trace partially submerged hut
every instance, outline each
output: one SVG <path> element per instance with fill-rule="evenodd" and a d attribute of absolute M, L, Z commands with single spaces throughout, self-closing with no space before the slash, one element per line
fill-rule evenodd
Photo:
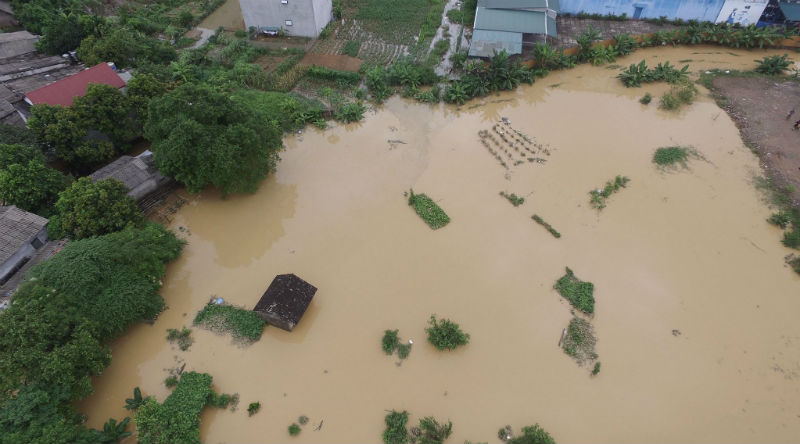
<path fill-rule="evenodd" d="M 291 332 L 301 319 L 316 292 L 317 288 L 293 274 L 285 274 L 276 276 L 253 310 L 269 324 Z"/>

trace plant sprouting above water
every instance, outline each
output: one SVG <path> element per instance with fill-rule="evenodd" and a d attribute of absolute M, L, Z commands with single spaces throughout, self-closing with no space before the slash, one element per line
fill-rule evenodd
<path fill-rule="evenodd" d="M 573 271 L 568 267 L 566 267 L 566 274 L 555 283 L 554 288 L 577 309 L 587 314 L 592 314 L 594 311 L 595 300 L 593 295 L 594 289 L 593 283 L 582 281 L 575 276 Z"/>
<path fill-rule="evenodd" d="M 253 402 L 249 404 L 247 409 L 248 413 L 248 416 L 252 416 L 256 414 L 260 410 L 261 404 L 257 401 L 258 402 Z"/>
<path fill-rule="evenodd" d="M 572 318 L 567 328 L 567 331 L 562 344 L 562 348 L 566 354 L 573 358 L 581 365 L 585 362 L 594 360 L 598 358 L 595 349 L 596 339 L 593 328 L 590 322 L 577 316 Z M 599 373 L 599 365 L 597 368 Z"/>
<path fill-rule="evenodd" d="M 173 329 L 168 329 L 168 333 L 167 340 L 170 342 L 177 342 L 180 350 L 184 351 L 188 349 L 191 345 L 193 343 L 193 339 L 191 337 L 191 329 L 184 326 L 181 330 Z"/>
<path fill-rule="evenodd" d="M 434 314 L 430 316 L 429 323 L 430 326 L 426 329 L 428 336 L 428 341 L 440 350 L 452 350 L 460 346 L 467 345 L 470 339 L 470 335 L 462 331 L 458 324 L 446 319 L 437 320 Z"/>
<path fill-rule="evenodd" d="M 524 203 L 525 199 L 524 197 L 520 197 L 513 193 L 508 194 L 503 191 L 502 190 L 499 194 L 499 195 L 505 198 L 515 207 L 522 205 Z"/>
<path fill-rule="evenodd" d="M 415 194 L 412 189 L 407 193 L 408 199 L 408 204 L 414 208 L 417 213 L 431 228 L 435 230 L 443 227 L 449 223 L 450 219 L 446 213 L 430 198 L 424 194 Z"/>
<path fill-rule="evenodd" d="M 548 223 L 545 221 L 539 216 L 535 214 L 532 217 L 532 219 L 542 226 L 556 238 L 560 238 L 561 234 L 554 228 Z"/>
<path fill-rule="evenodd" d="M 590 203 L 593 208 L 600 210 L 606 207 L 606 201 L 612 194 L 617 192 L 621 189 L 626 187 L 630 180 L 628 177 L 617 175 L 613 181 L 607 181 L 604 187 L 590 191 Z"/>
<path fill-rule="evenodd" d="M 756 72 L 769 75 L 778 75 L 783 73 L 794 62 L 789 59 L 787 53 L 780 56 L 775 55 L 771 56 L 765 56 L 763 59 L 755 60 L 758 65 L 755 69 Z"/>
<path fill-rule="evenodd" d="M 684 168 L 688 168 L 688 161 L 690 158 L 701 159 L 702 157 L 694 148 L 687 146 L 671 146 L 669 147 L 660 147 L 654 153 L 652 161 L 659 167 L 664 169 L 681 167 Z"/>
<path fill-rule="evenodd" d="M 398 357 L 402 360 L 407 358 L 410 352 L 413 342 L 409 340 L 407 344 L 400 341 L 398 334 L 399 330 L 386 330 L 382 339 L 382 350 L 388 355 L 394 354 L 395 350 L 398 352 Z"/>

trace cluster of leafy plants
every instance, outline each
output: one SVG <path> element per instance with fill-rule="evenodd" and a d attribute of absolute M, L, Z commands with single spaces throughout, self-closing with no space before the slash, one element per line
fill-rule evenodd
<path fill-rule="evenodd" d="M 778 75 L 783 73 L 787 68 L 793 64 L 793 61 L 789 59 L 787 53 L 780 56 L 775 55 L 771 56 L 766 56 L 762 59 L 756 60 L 758 65 L 755 69 L 756 72 L 769 75 Z"/>
<path fill-rule="evenodd" d="M 256 414 L 260 410 L 261 406 L 261 403 L 257 401 L 258 402 L 253 402 L 249 404 L 247 409 L 248 413 L 248 416 L 252 416 Z"/>
<path fill-rule="evenodd" d="M 184 326 L 181 330 L 175 329 L 168 329 L 167 341 L 172 342 L 177 342 L 179 347 L 183 351 L 188 350 L 192 343 L 193 343 L 193 339 L 191 337 L 191 329 Z"/>
<path fill-rule="evenodd" d="M 470 339 L 470 335 L 462 331 L 458 324 L 447 319 L 436 320 L 438 319 L 432 314 L 429 320 L 429 327 L 425 328 L 428 336 L 428 341 L 440 350 L 453 350 L 460 346 L 468 345 Z"/>
<path fill-rule="evenodd" d="M 0 314 L 0 370 L 4 376 L 0 380 L 0 428 L 3 442 L 99 442 L 98 432 L 87 429 L 75 407 L 75 402 L 92 394 L 92 378 L 99 375 L 112 362 L 108 344 L 137 322 L 154 319 L 165 306 L 159 292 L 166 262 L 176 259 L 184 244 L 162 226 L 153 224 L 140 229 L 130 228 L 120 232 L 67 243 L 57 255 L 31 269 L 27 280 L 18 289 L 8 308 Z"/>
<path fill-rule="evenodd" d="M 690 158 L 701 158 L 700 154 L 692 147 L 684 146 L 671 146 L 669 147 L 659 147 L 654 153 L 652 161 L 658 166 L 662 168 L 675 168 L 679 166 L 683 168 L 689 168 L 687 163 Z"/>
<path fill-rule="evenodd" d="M 782 242 L 784 246 L 791 248 L 800 249 L 800 209 L 787 207 L 771 215 L 771 217 L 767 221 L 787 231 L 784 231 Z"/>
<path fill-rule="evenodd" d="M 413 207 L 419 216 L 434 230 L 446 226 L 450 221 L 449 217 L 433 200 L 423 193 L 424 194 L 415 194 L 412 188 L 408 194 L 408 204 Z"/>
<path fill-rule="evenodd" d="M 357 57 L 362 42 L 358 41 L 351 40 L 346 42 L 343 46 L 342 50 L 342 54 L 347 55 L 353 57 Z"/>
<path fill-rule="evenodd" d="M 647 67 L 645 60 L 643 60 L 638 64 L 631 64 L 628 69 L 624 70 L 617 76 L 624 83 L 626 87 L 639 87 L 643 83 L 647 83 L 659 81 L 663 81 L 674 84 L 685 82 L 688 80 L 688 69 L 689 65 L 685 65 L 682 69 L 678 69 L 673 66 L 667 61 L 663 63 L 659 63 L 656 67 L 651 69 Z"/>
<path fill-rule="evenodd" d="M 639 102 L 644 105 L 649 105 L 649 104 L 652 100 L 652 96 L 649 92 L 647 93 L 639 99 Z"/>
<path fill-rule="evenodd" d="M 401 360 L 407 358 L 411 349 L 411 343 L 401 343 L 398 334 L 399 330 L 386 330 L 382 339 L 382 349 L 387 355 L 391 355 L 396 351 L 398 352 L 398 356 Z"/>
<path fill-rule="evenodd" d="M 306 76 L 325 80 L 341 82 L 347 85 L 357 85 L 361 80 L 361 75 L 355 72 L 344 71 L 313 65 L 306 72 Z"/>
<path fill-rule="evenodd" d="M 592 314 L 594 311 L 595 300 L 593 295 L 594 291 L 594 283 L 582 281 L 576 277 L 571 269 L 566 267 L 566 274 L 557 281 L 554 286 L 561 296 L 568 300 L 574 307 L 586 314 Z"/>
<path fill-rule="evenodd" d="M 504 90 L 512 90 L 516 88 L 522 83 L 530 84 L 534 82 L 536 75 L 543 73 L 542 71 L 537 72 L 527 67 L 523 66 L 519 60 L 512 60 L 507 52 L 503 51 L 499 53 L 495 52 L 486 65 L 479 61 L 468 62 L 464 68 L 464 73 L 459 80 L 453 81 L 447 86 L 444 92 L 444 101 L 460 105 L 472 98 L 485 96 L 493 92 Z"/>
<path fill-rule="evenodd" d="M 7 139 L 5 134 L 0 133 L 0 138 L 13 144 L 0 144 L 0 203 L 7 205 L 15 205 L 24 210 L 46 217 L 51 215 L 59 194 L 67 187 L 70 181 L 69 177 L 47 166 L 45 158 L 38 149 L 34 147 L 32 141 L 28 139 L 30 132 L 18 132 L 23 138 L 17 138 L 10 134 Z"/>
<path fill-rule="evenodd" d="M 613 181 L 607 181 L 604 187 L 600 189 L 590 190 L 590 203 L 593 208 L 600 210 L 606 207 L 606 201 L 613 193 L 617 192 L 621 189 L 626 187 L 630 180 L 628 177 L 617 175 Z"/>
<path fill-rule="evenodd" d="M 561 234 L 553 227 L 539 216 L 535 214 L 532 217 L 532 219 L 542 226 L 556 238 L 560 238 Z"/>
<path fill-rule="evenodd" d="M 562 347 L 565 353 L 576 360 L 581 365 L 583 362 L 596 360 L 598 357 L 595 351 L 596 337 L 595 339 L 593 328 L 590 322 L 575 315 L 571 320 L 567 328 L 567 333 L 562 344 Z M 596 367 L 599 373 L 599 366 Z"/>
<path fill-rule="evenodd" d="M 218 332 L 230 333 L 235 339 L 248 342 L 255 342 L 260 338 L 266 323 L 253 311 L 229 305 L 217 304 L 212 300 L 197 314 L 194 320 L 194 325 Z"/>
<path fill-rule="evenodd" d="M 664 93 L 660 99 L 659 108 L 666 110 L 675 110 L 685 105 L 691 104 L 698 93 L 697 88 L 691 83 L 684 83 L 684 84 L 671 88 L 670 90 Z"/>
<path fill-rule="evenodd" d="M 443 423 L 439 423 L 435 418 L 430 416 L 421 418 L 418 427 L 412 427 L 410 431 L 407 427 L 409 415 L 407 411 L 400 412 L 393 410 L 385 416 L 385 429 L 382 435 L 383 440 L 385 444 L 404 444 L 408 443 L 433 444 L 441 444 L 452 434 L 452 422 Z"/>
<path fill-rule="evenodd" d="M 524 203 L 525 199 L 524 197 L 520 197 L 513 193 L 508 194 L 503 191 L 502 190 L 499 194 L 499 195 L 505 198 L 515 207 L 522 205 Z"/>
<path fill-rule="evenodd" d="M 514 435 L 512 427 L 509 425 L 499 429 L 498 434 L 498 438 L 502 441 L 509 444 L 555 444 L 555 441 L 552 436 L 537 424 L 530 426 L 526 426 L 522 428 L 522 434 L 518 436 Z"/>

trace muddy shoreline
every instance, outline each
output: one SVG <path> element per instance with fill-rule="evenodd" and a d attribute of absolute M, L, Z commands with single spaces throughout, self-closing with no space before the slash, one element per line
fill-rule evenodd
<path fill-rule="evenodd" d="M 800 139 L 800 132 L 791 128 L 792 124 L 800 117 L 800 81 L 765 76 L 761 77 L 730 75 L 715 75 L 711 82 L 712 92 L 721 108 L 725 110 L 738 127 L 742 138 L 758 155 L 765 172 L 775 185 L 784 190 L 794 190 L 789 192 L 794 207 L 800 208 Z"/>

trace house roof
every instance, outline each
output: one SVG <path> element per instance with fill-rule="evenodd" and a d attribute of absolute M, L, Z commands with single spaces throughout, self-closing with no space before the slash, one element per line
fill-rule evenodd
<path fill-rule="evenodd" d="M 559 5 L 558 0 L 478 0 L 477 6 L 489 8 L 506 9 L 535 9 L 548 8 L 557 11 L 559 10 Z"/>
<path fill-rule="evenodd" d="M 4 262 L 17 252 L 18 249 L 32 240 L 47 223 L 48 219 L 39 216 L 35 214 L 24 211 L 12 205 L 13 206 L 0 206 L 0 263 Z"/>
<path fill-rule="evenodd" d="M 792 21 L 800 21 L 800 3 L 790 3 L 783 1 L 778 2 L 780 8 L 787 20 Z"/>
<path fill-rule="evenodd" d="M 555 36 L 555 29 L 550 29 L 546 26 L 547 20 L 547 14 L 542 11 L 535 11 L 487 8 L 478 6 L 474 26 L 475 30 L 481 29 L 485 30 L 540 34 L 546 34 Z"/>
<path fill-rule="evenodd" d="M 128 194 L 138 200 L 153 191 L 166 180 L 157 170 L 153 164 L 151 153 L 147 152 L 138 157 L 122 156 L 113 162 L 98 170 L 91 174 L 91 178 L 96 181 L 104 179 L 113 178 L 118 180 L 124 184 L 129 190 Z"/>
<path fill-rule="evenodd" d="M 253 310 L 266 316 L 268 322 L 283 329 L 291 331 L 302 317 L 318 289 L 292 273 L 276 276 Z"/>
<path fill-rule="evenodd" d="M 42 104 L 70 106 L 76 97 L 80 97 L 86 94 L 89 83 L 96 83 L 107 84 L 119 88 L 125 86 L 125 83 L 107 63 L 100 63 L 100 64 L 48 85 L 30 92 L 26 94 L 26 98 L 33 104 Z"/>
<path fill-rule="evenodd" d="M 510 55 L 522 53 L 522 44 L 523 36 L 521 32 L 493 31 L 477 29 L 473 31 L 472 41 L 469 48 L 469 56 L 474 57 L 491 57 L 494 52 L 500 52 L 504 50 Z"/>
<path fill-rule="evenodd" d="M 38 38 L 36 36 L 27 31 L 15 31 L 17 32 L 0 33 L 0 44 L 8 42 L 18 41 L 23 40 L 34 40 Z"/>

